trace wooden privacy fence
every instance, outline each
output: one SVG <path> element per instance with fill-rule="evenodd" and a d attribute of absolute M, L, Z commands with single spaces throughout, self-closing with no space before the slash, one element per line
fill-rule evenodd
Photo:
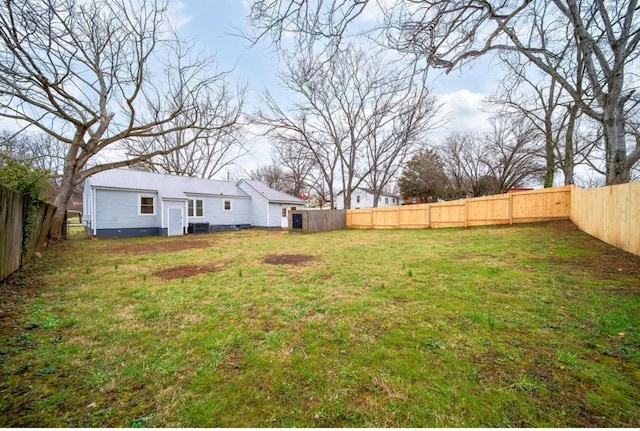
<path fill-rule="evenodd" d="M 571 219 L 576 226 L 583 231 L 603 241 L 636 255 L 640 255 L 640 182 L 589 189 L 574 188 L 571 197 Z"/>
<path fill-rule="evenodd" d="M 346 210 L 315 210 L 294 210 L 290 211 L 289 220 L 289 230 L 292 232 L 315 233 L 343 229 L 346 227 Z"/>
<path fill-rule="evenodd" d="M 573 186 L 567 186 L 439 203 L 353 210 L 347 210 L 347 228 L 395 229 L 459 227 L 506 224 L 559 220 L 572 220 L 578 228 L 603 241 L 640 256 L 640 182 L 590 189 L 583 189 Z"/>
<path fill-rule="evenodd" d="M 566 219 L 570 218 L 571 191 L 572 186 L 559 187 L 532 191 L 458 200 L 449 202 L 351 210 L 347 210 L 347 227 L 356 228 L 386 229 L 440 228 L 522 223 Z"/>
<path fill-rule="evenodd" d="M 20 196 L 17 192 L 0 186 L 0 282 L 17 270 L 23 265 L 31 260 L 36 252 L 42 249 L 51 223 L 55 207 L 41 201 L 35 201 L 27 197 Z"/>

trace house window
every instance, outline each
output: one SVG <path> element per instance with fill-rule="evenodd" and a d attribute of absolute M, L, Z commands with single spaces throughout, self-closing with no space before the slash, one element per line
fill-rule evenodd
<path fill-rule="evenodd" d="M 297 207 L 296 206 L 292 206 L 291 209 L 291 211 L 296 211 L 297 209 Z"/>
<path fill-rule="evenodd" d="M 224 211 L 231 211 L 232 209 L 232 205 L 231 200 L 224 200 L 223 207 Z"/>
<path fill-rule="evenodd" d="M 412 197 L 412 203 L 415 204 L 417 203 L 417 197 L 413 196 L 415 197 Z"/>
<path fill-rule="evenodd" d="M 282 208 L 282 216 L 283 218 L 287 217 L 287 210 L 286 208 Z"/>
<path fill-rule="evenodd" d="M 388 199 L 389 198 L 385 197 L 385 204 L 388 204 Z"/>
<path fill-rule="evenodd" d="M 356 202 L 359 203 L 360 203 L 360 195 L 357 195 L 356 198 Z"/>
<path fill-rule="evenodd" d="M 139 215 L 155 215 L 155 210 L 154 197 L 152 196 L 139 196 Z"/>
<path fill-rule="evenodd" d="M 188 216 L 191 217 L 202 217 L 204 216 L 204 212 L 203 201 L 202 199 L 190 199 L 188 202 Z"/>
<path fill-rule="evenodd" d="M 392 198 L 392 203 L 394 203 L 395 205 L 396 201 L 395 203 L 395 198 Z"/>

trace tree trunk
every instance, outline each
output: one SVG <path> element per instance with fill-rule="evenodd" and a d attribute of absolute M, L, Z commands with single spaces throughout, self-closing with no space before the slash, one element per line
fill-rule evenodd
<path fill-rule="evenodd" d="M 48 235 L 50 240 L 57 241 L 63 239 L 62 230 L 69 201 L 75 187 L 73 175 L 73 171 L 69 169 L 65 169 L 60 186 L 57 193 L 54 203 L 56 207 L 52 220 Z"/>
<path fill-rule="evenodd" d="M 556 164 L 555 162 L 554 143 L 552 135 L 551 127 L 546 127 L 545 140 L 545 158 L 546 162 L 544 182 L 544 188 L 548 188 L 553 187 Z"/>
<path fill-rule="evenodd" d="M 566 131 L 565 140 L 565 150 L 563 167 L 564 181 L 564 185 L 572 185 L 574 182 L 573 175 L 574 177 L 574 145 L 573 136 L 578 112 L 578 108 L 577 104 L 572 104 L 569 108 L 569 118 Z"/>
<path fill-rule="evenodd" d="M 630 170 L 626 167 L 626 162 L 625 121 L 624 114 L 621 110 L 619 105 L 610 110 L 605 110 L 603 125 L 606 155 L 606 185 L 612 185 L 626 183 L 630 182 Z"/>

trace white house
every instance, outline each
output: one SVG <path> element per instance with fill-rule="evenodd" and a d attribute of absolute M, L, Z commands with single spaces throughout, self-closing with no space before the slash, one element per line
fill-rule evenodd
<path fill-rule="evenodd" d="M 356 188 L 351 194 L 351 202 L 350 209 L 370 208 L 374 208 L 374 194 L 373 190 L 362 188 Z M 384 207 L 401 205 L 402 201 L 400 196 L 390 193 L 383 192 L 379 197 L 377 207 Z M 344 209 L 344 203 L 343 190 L 337 193 L 335 202 L 336 204 L 336 209 Z"/>
<path fill-rule="evenodd" d="M 95 174 L 85 181 L 83 197 L 85 231 L 90 235 L 100 237 L 122 237 L 156 235 L 182 235 L 188 231 L 218 231 L 252 227 L 267 228 L 277 228 L 286 227 L 288 222 L 288 211 L 302 207 L 305 201 L 269 188 L 260 182 L 243 180 L 237 183 L 138 171 L 123 168 L 105 171 Z"/>

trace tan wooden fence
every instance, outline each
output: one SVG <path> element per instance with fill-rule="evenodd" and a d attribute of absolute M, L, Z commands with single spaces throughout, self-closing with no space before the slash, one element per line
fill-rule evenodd
<path fill-rule="evenodd" d="M 589 189 L 574 188 L 571 198 L 571 219 L 579 229 L 603 241 L 636 255 L 640 255 L 640 182 Z"/>
<path fill-rule="evenodd" d="M 0 186 L 0 282 L 17 270 L 24 264 L 30 261 L 35 253 L 43 248 L 53 215 L 55 207 L 44 202 L 32 200 L 21 196 L 14 191 Z M 24 229 L 26 223 L 29 224 L 28 229 Z M 29 238 L 24 238 L 26 233 Z"/>
<path fill-rule="evenodd" d="M 377 229 L 401 229 L 457 227 L 522 223 L 566 219 L 570 219 L 571 185 L 554 188 L 460 200 L 438 203 L 351 210 L 347 210 L 347 227 Z"/>
<path fill-rule="evenodd" d="M 567 186 L 439 203 L 411 205 L 370 209 L 347 210 L 347 227 L 352 228 L 385 229 L 400 229 L 462 227 L 503 224 L 511 224 L 557 220 L 572 220 L 578 228 L 603 241 L 640 256 L 640 182 L 590 189 L 583 189 L 573 186 Z"/>

